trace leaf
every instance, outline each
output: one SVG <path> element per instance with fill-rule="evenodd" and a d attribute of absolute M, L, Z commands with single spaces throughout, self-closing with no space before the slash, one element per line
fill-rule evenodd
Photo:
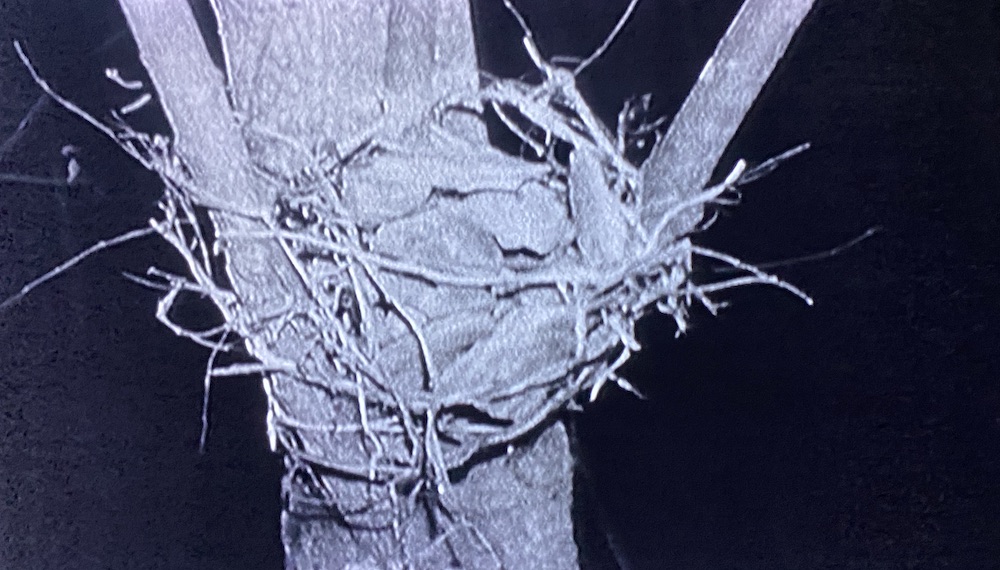
<path fill-rule="evenodd" d="M 418 322 L 418 327 L 426 345 L 433 373 L 451 366 L 456 360 L 495 328 L 496 321 L 489 310 L 458 309 L 454 311 L 435 320 Z M 396 389 L 405 395 L 415 394 L 423 390 L 424 384 L 423 371 L 420 366 L 421 357 L 416 339 L 411 331 L 396 326 L 395 334 L 379 347 L 378 362 L 391 379 Z M 435 393 L 438 398 L 449 387 L 435 378 Z"/>
<path fill-rule="evenodd" d="M 598 154 L 593 150 L 586 147 L 579 147 L 572 152 L 570 160 L 570 200 L 573 216 L 577 231 L 577 242 L 585 261 L 589 265 L 599 267 L 618 262 L 627 258 L 628 252 L 626 247 L 629 234 L 629 227 L 622 214 L 622 204 L 612 190 L 608 188 L 607 176 Z"/>
<path fill-rule="evenodd" d="M 515 308 L 505 315 L 487 336 L 457 358 L 452 364 L 441 371 L 440 385 L 450 392 L 460 391 L 464 392 L 489 393 L 527 381 L 543 379 L 566 369 L 572 364 L 576 342 L 574 331 L 575 316 L 570 306 L 524 306 Z"/>
<path fill-rule="evenodd" d="M 527 184 L 544 179 L 550 174 L 548 165 L 526 161 L 503 153 L 483 143 L 472 144 L 464 138 L 462 132 L 452 132 L 440 127 L 422 125 L 404 129 L 400 134 L 374 139 L 364 156 L 348 164 L 343 173 L 344 203 L 351 215 L 363 225 L 372 226 L 413 211 L 431 196 L 435 191 L 465 195 L 483 191 L 513 192 Z M 455 128 L 466 130 L 485 125 L 477 117 L 474 125 L 464 124 Z"/>
<path fill-rule="evenodd" d="M 373 250 L 418 265 L 452 273 L 460 273 L 465 269 L 479 269 L 494 273 L 502 268 L 502 255 L 490 232 L 477 222 L 444 209 L 429 209 L 419 213 L 385 224 L 377 233 L 372 242 Z"/>
<path fill-rule="evenodd" d="M 471 221 L 489 232 L 500 248 L 507 251 L 528 250 L 539 256 L 547 255 L 559 246 L 569 242 L 573 234 L 573 230 L 564 201 L 556 192 L 537 183 L 525 185 L 518 192 L 483 192 L 471 195 L 460 200 L 442 201 L 439 208 Z"/>

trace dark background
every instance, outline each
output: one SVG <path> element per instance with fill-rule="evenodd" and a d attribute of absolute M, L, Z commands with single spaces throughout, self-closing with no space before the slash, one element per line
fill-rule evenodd
<path fill-rule="evenodd" d="M 1000 568 L 1000 386 L 997 381 L 1000 304 L 990 291 L 1000 278 L 996 243 L 1000 217 L 1000 10 L 994 1 L 819 1 L 721 163 L 725 170 L 740 156 L 757 162 L 808 139 L 813 149 L 747 189 L 742 203 L 697 240 L 751 261 L 779 260 L 824 250 L 879 225 L 880 234 L 835 258 L 776 269 L 781 276 L 809 291 L 818 302 L 811 309 L 781 291 L 758 287 L 724 293 L 733 304 L 717 318 L 696 310 L 690 334 L 675 341 L 671 322 L 649 318 L 639 332 L 646 349 L 629 365 L 630 377 L 650 398 L 645 403 L 610 389 L 577 423 L 593 495 L 613 547 L 631 568 L 751 569 L 794 568 Z M 263 393 L 251 378 L 214 383 L 211 432 L 207 454 L 197 454 L 204 350 L 174 337 L 152 317 L 157 294 L 124 281 L 119 272 L 180 267 L 164 245 L 152 239 L 103 253 L 32 294 L 0 319 L 0 568 L 281 568 L 279 462 L 265 447 Z M 9 139 L 39 94 L 10 48 L 10 39 L 23 38 L 41 71 L 61 91 L 95 112 L 128 102 L 101 77 L 106 65 L 136 70 L 136 54 L 113 1 L 0 2 L 0 172 L 59 178 L 65 169 L 60 147 L 75 144 L 84 176 L 76 187 L 0 182 L 0 297 L 97 240 L 140 225 L 156 213 L 157 182 L 80 121 L 45 101 L 18 135 Z M 644 0 L 617 44 L 581 81 L 581 89 L 609 120 L 628 96 L 652 91 L 658 114 L 674 113 L 738 6 L 734 0 Z M 600 42 L 626 1 L 519 1 L 546 54 L 584 55 Z M 517 29 L 493 0 L 474 2 L 483 67 L 505 75 L 519 75 L 530 65 L 519 50 Z M 156 127 L 153 110 L 136 118 Z"/>

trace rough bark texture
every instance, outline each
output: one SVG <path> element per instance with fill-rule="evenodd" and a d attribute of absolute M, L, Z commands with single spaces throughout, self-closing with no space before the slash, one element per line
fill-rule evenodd
<path fill-rule="evenodd" d="M 501 560 L 504 568 L 526 568 L 550 570 L 579 568 L 570 512 L 572 497 L 572 463 L 565 428 L 557 423 L 543 431 L 531 444 L 519 446 L 514 452 L 474 465 L 466 478 L 453 484 L 451 499 L 460 509 L 469 524 L 449 547 L 431 547 L 427 539 L 441 534 L 431 523 L 433 513 L 416 513 L 404 535 L 407 544 L 423 546 L 409 561 L 412 568 L 495 568 Z M 404 567 L 399 553 L 400 545 L 391 531 L 351 528 L 336 517 L 325 514 L 286 510 L 282 521 L 283 539 L 289 554 L 287 568 L 297 570 L 322 570 L 331 568 L 359 570 L 379 570 Z M 363 497 L 365 483 L 339 480 L 332 483 L 347 497 Z M 485 537 L 496 552 L 491 554 L 479 541 Z M 476 528 L 483 536 L 470 535 L 470 528 Z"/>

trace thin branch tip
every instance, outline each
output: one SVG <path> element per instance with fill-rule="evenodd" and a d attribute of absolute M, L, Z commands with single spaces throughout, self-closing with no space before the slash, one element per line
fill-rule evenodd
<path fill-rule="evenodd" d="M 40 276 L 24 285 L 19 292 L 9 297 L 0 304 L 0 314 L 15 305 L 35 289 L 64 273 L 92 255 L 109 248 L 156 233 L 153 228 L 139 228 L 124 233 L 112 238 L 99 241 Z"/>

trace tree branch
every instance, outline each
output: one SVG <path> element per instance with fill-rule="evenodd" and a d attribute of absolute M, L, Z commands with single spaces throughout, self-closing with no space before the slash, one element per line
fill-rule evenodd
<path fill-rule="evenodd" d="M 643 202 L 642 223 L 648 229 L 657 226 L 666 212 L 675 204 L 700 192 L 708 182 L 721 157 L 753 103 L 784 53 L 801 22 L 812 7 L 814 0 L 746 0 L 701 73 L 699 78 L 672 122 L 664 138 L 657 143 L 643 168 Z M 668 235 L 682 235 L 690 232 L 701 217 L 701 212 L 692 210 L 670 222 L 666 229 Z"/>

